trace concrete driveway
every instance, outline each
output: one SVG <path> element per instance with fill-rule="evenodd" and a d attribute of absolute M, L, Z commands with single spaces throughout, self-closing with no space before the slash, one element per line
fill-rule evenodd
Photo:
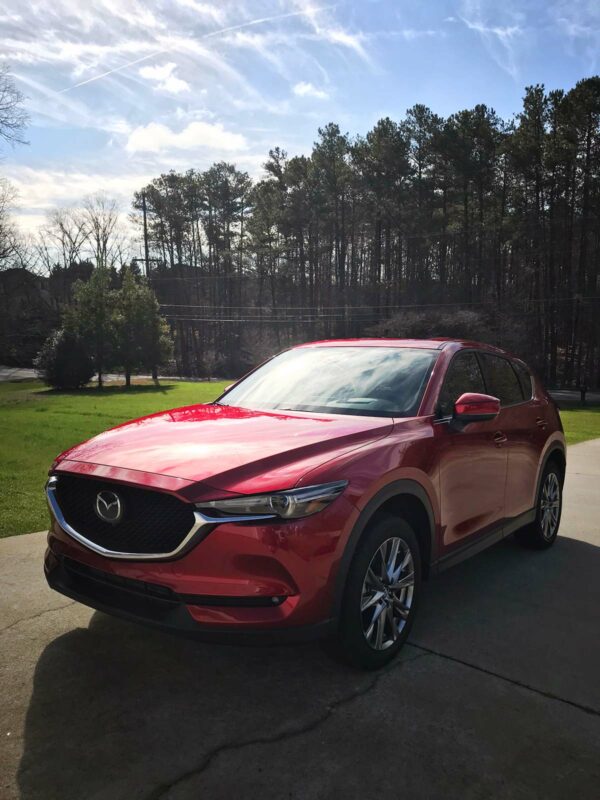
<path fill-rule="evenodd" d="M 0 365 L 0 382 L 5 381 L 30 380 L 37 378 L 37 372 L 33 369 L 27 368 L 9 367 Z"/>
<path fill-rule="evenodd" d="M 542 554 L 521 549 L 511 538 L 426 584 L 420 617 L 402 657 L 382 674 L 362 674 L 331 662 L 317 645 L 271 648 L 216 647 L 177 639 L 96 613 L 46 589 L 42 576 L 43 533 L 0 541 L 1 621 L 0 797 L 4 798 L 96 800 L 190 798 L 438 798 L 599 798 L 600 789 L 600 439 L 570 448 L 562 535 L 553 549 Z"/>

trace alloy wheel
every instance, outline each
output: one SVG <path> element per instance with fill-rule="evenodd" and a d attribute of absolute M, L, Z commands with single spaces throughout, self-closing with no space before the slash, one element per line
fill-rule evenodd
<path fill-rule="evenodd" d="M 552 539 L 556 532 L 559 520 L 560 506 L 560 484 L 557 475 L 553 472 L 549 472 L 546 477 L 543 486 L 540 501 L 540 521 L 542 532 L 544 539 L 548 541 Z"/>
<path fill-rule="evenodd" d="M 383 542 L 372 557 L 363 582 L 361 597 L 361 611 L 363 634 L 369 646 L 375 650 L 384 650 L 392 646 L 405 626 L 409 615 L 413 599 L 415 580 L 413 556 L 407 543 L 401 537 L 391 537 Z"/>

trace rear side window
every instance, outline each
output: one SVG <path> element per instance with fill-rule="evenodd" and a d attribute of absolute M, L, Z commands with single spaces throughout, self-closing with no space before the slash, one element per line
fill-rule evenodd
<path fill-rule="evenodd" d="M 520 384 L 510 362 L 506 359 L 488 354 L 481 354 L 482 361 L 486 385 L 488 394 L 499 398 L 502 406 L 507 406 L 519 403 L 523 401 L 523 396 Z"/>
<path fill-rule="evenodd" d="M 524 400 L 530 400 L 533 394 L 532 387 L 532 379 L 530 373 L 523 365 L 518 362 L 511 362 L 516 372 L 522 391 Z"/>
<path fill-rule="evenodd" d="M 450 363 L 438 401 L 438 413 L 442 416 L 449 416 L 453 413 L 455 401 L 464 393 L 485 393 L 485 387 L 480 368 L 476 356 L 471 352 L 464 352 L 456 355 Z"/>

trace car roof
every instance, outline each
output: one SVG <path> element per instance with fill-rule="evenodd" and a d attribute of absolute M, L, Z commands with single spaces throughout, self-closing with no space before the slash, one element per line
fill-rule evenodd
<path fill-rule="evenodd" d="M 510 354 L 498 347 L 475 341 L 440 337 L 425 339 L 394 338 L 382 337 L 372 337 L 370 338 L 357 338 L 322 340 L 300 344 L 296 347 L 345 347 L 343 346 L 413 348 L 442 350 L 449 349 L 453 351 L 461 349 L 481 349 L 509 356 Z"/>

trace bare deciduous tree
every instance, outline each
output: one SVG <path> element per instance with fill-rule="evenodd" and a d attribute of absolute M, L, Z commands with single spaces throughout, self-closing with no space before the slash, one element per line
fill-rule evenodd
<path fill-rule="evenodd" d="M 23 144 L 27 143 L 22 134 L 28 122 L 28 115 L 23 108 L 24 96 L 17 88 L 6 64 L 0 64 L 0 140 L 10 144 Z"/>
<path fill-rule="evenodd" d="M 5 179 L 0 177 L 0 268 L 9 265 L 18 247 L 18 238 L 16 229 L 10 215 L 10 211 L 15 199 L 16 194 L 14 189 L 10 183 Z"/>
<path fill-rule="evenodd" d="M 100 193 L 88 197 L 84 200 L 81 215 L 87 243 L 97 267 L 119 267 L 127 260 L 128 246 L 127 238 L 121 227 L 119 217 L 119 208 L 116 200 Z"/>
<path fill-rule="evenodd" d="M 78 261 L 83 257 L 88 234 L 85 218 L 79 210 L 70 208 L 56 208 L 48 214 L 46 225 L 41 229 L 38 248 L 40 257 L 49 272 L 56 265 L 66 268 Z"/>

